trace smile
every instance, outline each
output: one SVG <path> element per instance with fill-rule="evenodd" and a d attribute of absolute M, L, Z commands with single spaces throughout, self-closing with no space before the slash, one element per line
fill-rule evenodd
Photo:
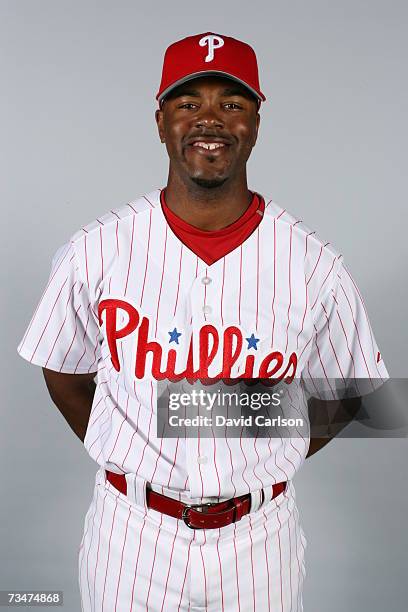
<path fill-rule="evenodd" d="M 198 142 L 194 142 L 192 146 L 195 147 L 199 147 L 208 150 L 213 150 L 221 148 L 226 146 L 225 144 L 217 142 L 212 143 L 204 142 L 196 141 Z"/>

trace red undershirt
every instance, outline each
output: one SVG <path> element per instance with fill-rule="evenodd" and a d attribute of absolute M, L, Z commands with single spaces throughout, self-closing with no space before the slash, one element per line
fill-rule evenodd
<path fill-rule="evenodd" d="M 212 231 L 201 230 L 186 222 L 174 213 L 167 205 L 165 201 L 164 190 L 163 188 L 160 195 L 161 206 L 166 219 L 171 229 L 181 242 L 197 255 L 201 259 L 209 265 L 214 263 L 241 245 L 255 230 L 261 221 L 265 207 L 264 199 L 256 193 L 253 193 L 253 198 L 248 208 L 236 221 L 220 230 Z"/>

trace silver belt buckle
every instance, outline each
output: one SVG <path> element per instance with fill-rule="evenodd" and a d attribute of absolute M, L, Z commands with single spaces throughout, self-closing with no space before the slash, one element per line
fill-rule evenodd
<path fill-rule="evenodd" d="M 210 507 L 216 505 L 216 503 L 207 502 L 207 503 L 189 505 L 185 505 L 183 509 L 182 515 L 182 519 L 187 526 L 192 529 L 203 529 L 203 527 L 195 527 L 190 524 L 189 519 L 189 512 L 192 508 L 193 509 L 199 512 L 203 512 L 203 508 L 208 507 Z"/>

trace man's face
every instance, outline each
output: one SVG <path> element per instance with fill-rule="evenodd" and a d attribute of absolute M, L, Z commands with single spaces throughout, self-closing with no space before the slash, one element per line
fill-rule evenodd
<path fill-rule="evenodd" d="M 245 172 L 246 164 L 257 138 L 260 119 L 257 109 L 257 101 L 246 88 L 228 78 L 214 77 L 201 77 L 192 80 L 174 89 L 165 100 L 161 110 L 156 111 L 156 119 L 161 140 L 166 146 L 170 160 L 170 171 L 176 173 L 184 180 L 188 179 L 202 187 L 210 188 L 219 186 L 229 179 L 236 177 Z"/>

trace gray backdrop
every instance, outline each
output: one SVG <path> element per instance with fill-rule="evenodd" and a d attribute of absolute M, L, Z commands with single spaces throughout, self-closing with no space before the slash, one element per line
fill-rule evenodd
<path fill-rule="evenodd" d="M 0 589 L 64 589 L 66 611 L 80 610 L 77 582 L 77 553 L 96 468 L 48 398 L 40 368 L 31 366 L 16 355 L 16 348 L 47 281 L 52 255 L 80 226 L 108 210 L 166 183 L 167 167 L 166 153 L 156 134 L 153 112 L 165 47 L 182 36 L 211 30 L 244 39 L 255 46 L 259 59 L 262 87 L 269 100 L 263 105 L 260 137 L 249 166 L 250 185 L 302 218 L 341 251 L 364 296 L 377 340 L 392 377 L 406 377 L 407 228 L 406 167 L 407 120 L 406 33 L 408 10 L 404 0 L 293 1 L 175 2 L 98 1 L 1 1 L 0 52 L 2 94 L 0 98 L 3 231 L 1 245 L 3 348 L 1 353 L 2 389 L 0 542 L 1 546 Z M 407 545 L 406 440 L 337 440 L 307 462 L 296 479 L 299 507 L 308 542 L 305 611 L 402 612 L 408 606 Z"/>

